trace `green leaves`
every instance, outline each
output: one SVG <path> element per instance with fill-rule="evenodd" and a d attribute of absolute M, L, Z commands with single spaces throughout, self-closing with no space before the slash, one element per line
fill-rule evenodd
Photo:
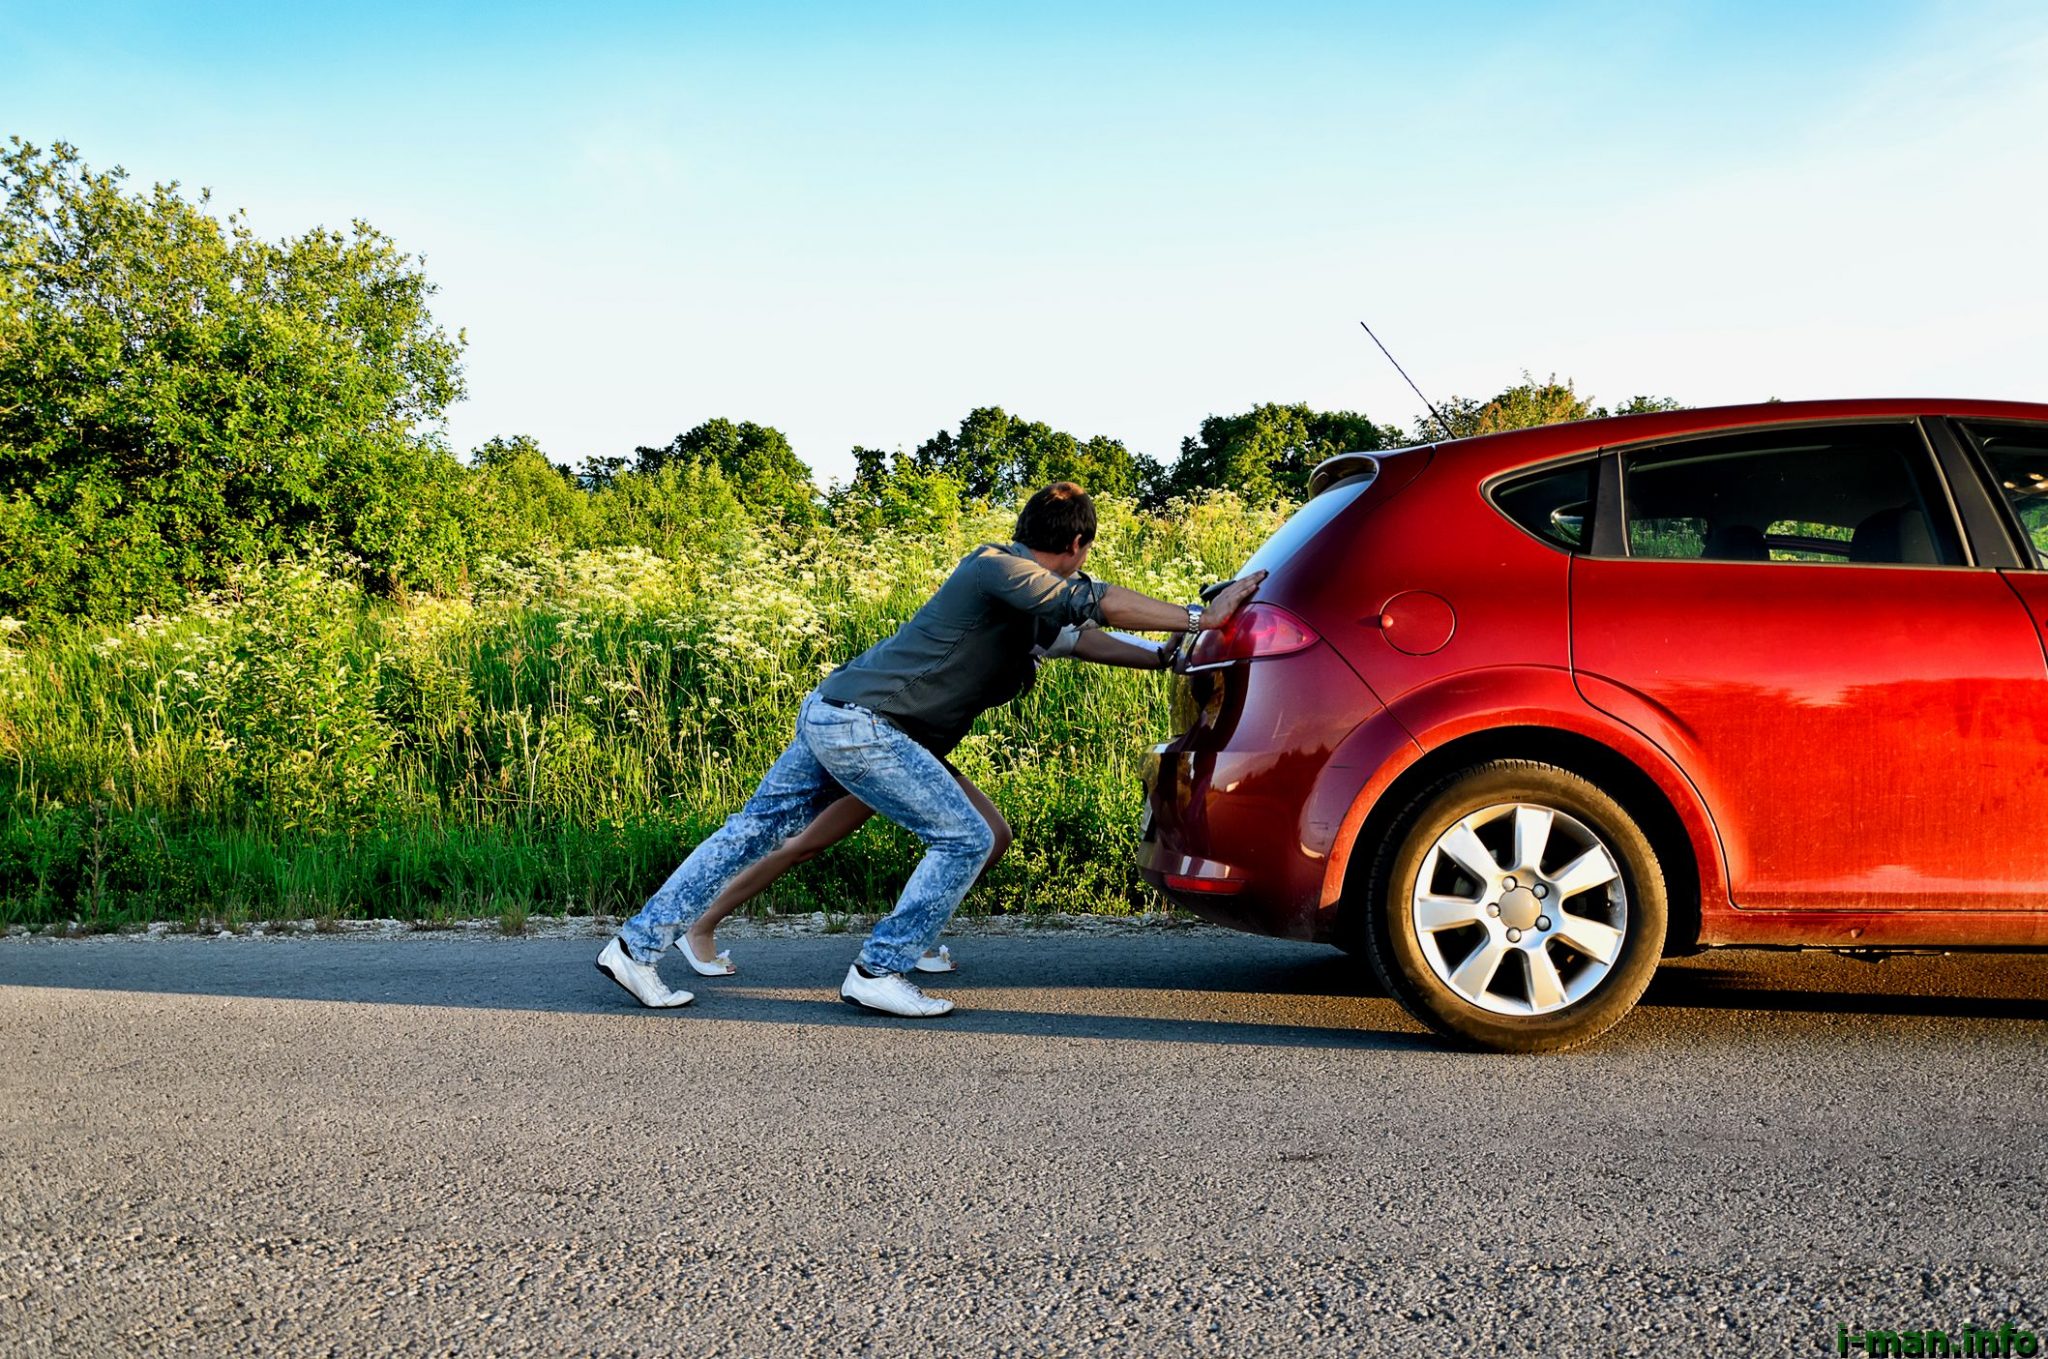
<path fill-rule="evenodd" d="M 1301 403 L 1282 405 L 1268 403 L 1237 416 L 1210 416 L 1202 422 L 1199 436 L 1183 440 L 1180 457 L 1163 476 L 1164 496 L 1184 496 L 1211 489 L 1230 490 L 1259 506 L 1304 497 L 1309 475 L 1318 463 L 1336 453 L 1397 447 L 1406 442 L 1395 428 L 1377 425 L 1356 412 L 1318 412 Z"/>
<path fill-rule="evenodd" d="M 238 795 L 262 810 L 279 829 L 344 829 L 368 823 L 388 784 L 387 753 L 393 737 L 378 711 L 379 679 L 385 656 L 378 647 L 363 645 L 366 624 L 359 591 L 334 575 L 333 563 L 317 559 L 237 572 L 230 588 L 235 602 L 227 643 L 217 664 L 206 671 L 213 718 L 229 747 L 227 763 Z"/>
<path fill-rule="evenodd" d="M 1560 380 L 1554 375 L 1539 381 L 1525 370 L 1522 381 L 1507 388 L 1489 400 L 1452 396 L 1438 406 L 1449 429 L 1448 437 L 1461 438 L 1592 418 L 1648 413 L 1680 409 L 1682 404 L 1672 398 L 1642 395 L 1629 398 L 1612 410 L 1595 405 L 1591 397 L 1580 397 L 1570 379 Z M 1436 442 L 1448 436 L 1433 417 L 1418 417 L 1413 430 L 1415 442 Z"/>
<path fill-rule="evenodd" d="M 113 617 L 169 604 L 190 589 L 221 585 L 230 567 L 326 540 L 346 549 L 381 585 L 449 585 L 461 574 L 466 546 L 451 528 L 459 467 L 432 435 L 447 406 L 461 394 L 460 337 L 449 337 L 427 310 L 433 287 L 391 240 L 366 224 L 264 242 L 237 217 L 217 218 L 170 184 L 131 194 L 123 171 L 93 172 L 67 144 L 45 152 L 16 138 L 0 156 L 0 522 L 0 613 Z"/>
<path fill-rule="evenodd" d="M 918 447 L 908 458 L 909 467 L 921 473 L 943 475 L 958 483 L 968 497 L 987 500 L 1020 498 L 1051 482 L 1071 479 L 1097 495 L 1130 496 L 1138 493 L 1145 467 L 1120 441 L 1100 435 L 1085 439 L 1006 413 L 999 406 L 974 409 L 961 421 L 957 434 L 941 430 Z"/>
<path fill-rule="evenodd" d="M 808 466 L 797 456 L 780 430 L 750 422 L 735 423 L 719 417 L 678 435 L 664 448 L 642 447 L 636 449 L 635 471 L 644 476 L 656 475 L 669 466 L 702 466 L 716 468 L 744 506 L 753 513 L 774 515 L 793 526 L 809 526 L 818 519 L 817 492 Z"/>
<path fill-rule="evenodd" d="M 872 528 L 951 524 L 969 502 L 1008 504 L 1054 481 L 1071 480 L 1098 496 L 1133 498 L 1151 488 L 1159 469 L 1153 459 L 1131 453 L 1120 441 L 1102 435 L 1084 439 L 1011 415 L 996 406 L 971 410 L 955 432 L 940 430 L 910 453 L 854 448 L 855 481 L 834 491 L 827 501 L 836 520 Z"/>

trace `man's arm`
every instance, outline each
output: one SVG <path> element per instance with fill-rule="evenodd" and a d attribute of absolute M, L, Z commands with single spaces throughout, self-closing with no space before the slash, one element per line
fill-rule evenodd
<path fill-rule="evenodd" d="M 1076 659 L 1107 665 L 1150 670 L 1164 669 L 1172 648 L 1139 639 L 1127 640 L 1091 627 L 1081 632 L 1070 653 Z M 1182 628 L 1186 624 L 1183 610 Z"/>
<path fill-rule="evenodd" d="M 1101 614 L 1108 625 L 1142 631 L 1184 632 L 1188 630 L 1188 618 L 1185 606 L 1157 599 L 1120 586 L 1109 585 L 1101 600 Z M 1231 583 L 1205 607 L 1198 626 L 1202 629 L 1220 628 L 1250 597 L 1268 573 L 1262 570 Z"/>

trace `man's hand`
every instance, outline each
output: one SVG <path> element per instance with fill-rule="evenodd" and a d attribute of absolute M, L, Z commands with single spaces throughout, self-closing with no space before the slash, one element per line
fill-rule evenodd
<path fill-rule="evenodd" d="M 1186 606 L 1152 598 L 1121 586 L 1110 585 L 1105 591 L 1100 604 L 1103 619 L 1109 626 L 1137 631 L 1187 632 L 1189 617 Z M 1232 583 L 1205 607 L 1201 615 L 1200 628 L 1219 627 L 1229 619 L 1264 579 L 1267 573 L 1259 571 Z"/>
<path fill-rule="evenodd" d="M 1224 625 L 1251 596 L 1268 574 L 1264 569 L 1232 582 L 1214 597 L 1204 609 L 1201 624 L 1202 629 L 1218 628 Z"/>

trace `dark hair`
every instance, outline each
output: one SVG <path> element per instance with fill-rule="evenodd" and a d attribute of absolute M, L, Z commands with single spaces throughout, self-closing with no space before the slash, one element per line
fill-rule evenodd
<path fill-rule="evenodd" d="M 1078 484 L 1064 481 L 1044 487 L 1031 497 L 1019 514 L 1014 532 L 1015 540 L 1034 550 L 1059 553 L 1071 548 L 1077 535 L 1086 545 L 1094 540 L 1097 530 L 1097 515 L 1091 499 Z"/>

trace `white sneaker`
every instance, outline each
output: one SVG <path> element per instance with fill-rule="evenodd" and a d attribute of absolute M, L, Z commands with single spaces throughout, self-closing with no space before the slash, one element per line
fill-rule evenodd
<path fill-rule="evenodd" d="M 927 950 L 914 964 L 915 970 L 927 973 L 948 973 L 957 970 L 957 965 L 953 959 L 948 947 L 943 945 L 935 950 Z"/>
<path fill-rule="evenodd" d="M 694 998 L 693 993 L 686 991 L 672 991 L 664 984 L 654 966 L 638 962 L 627 953 L 620 938 L 615 937 L 597 957 L 595 967 L 633 995 L 641 1005 L 651 1008 L 672 1008 L 690 1004 Z"/>
<path fill-rule="evenodd" d="M 904 1017 L 921 1018 L 943 1016 L 955 1008 L 951 1001 L 927 995 L 899 973 L 876 978 L 865 977 L 856 965 L 850 967 L 840 990 L 841 997 L 849 1004 Z"/>

